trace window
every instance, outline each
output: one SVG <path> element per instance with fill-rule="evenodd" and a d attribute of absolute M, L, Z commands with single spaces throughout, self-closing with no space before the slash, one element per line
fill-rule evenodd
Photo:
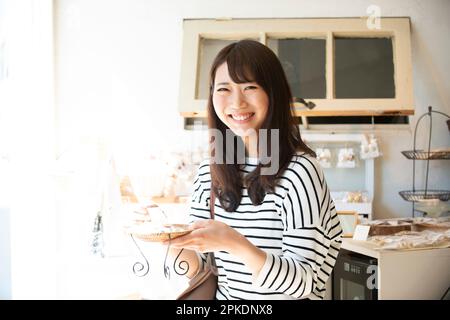
<path fill-rule="evenodd" d="M 179 111 L 185 117 L 205 117 L 209 82 L 208 75 L 212 60 L 220 49 L 234 41 L 242 39 L 254 39 L 266 45 L 276 53 L 281 61 L 295 98 L 293 106 L 295 116 L 404 116 L 414 114 L 410 38 L 410 18 L 381 18 L 380 29 L 368 29 L 365 18 L 327 18 L 325 19 L 267 19 L 185 20 L 179 98 Z M 311 102 L 316 106 L 312 109 L 307 109 L 301 99 L 306 103 Z"/>
<path fill-rule="evenodd" d="M 295 100 L 300 98 L 309 99 L 326 97 L 326 78 L 325 74 L 326 54 L 326 39 L 274 39 L 270 38 L 267 42 L 268 47 L 272 49 L 277 55 L 281 62 L 291 88 Z"/>
<path fill-rule="evenodd" d="M 335 38 L 335 98 L 395 98 L 394 72 L 392 38 Z"/>

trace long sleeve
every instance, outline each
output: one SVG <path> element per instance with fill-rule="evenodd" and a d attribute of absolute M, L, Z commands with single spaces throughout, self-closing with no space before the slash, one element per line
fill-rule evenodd
<path fill-rule="evenodd" d="M 288 191 L 283 199 L 280 211 L 284 227 L 282 242 L 282 254 L 267 253 L 266 261 L 259 273 L 253 281 L 253 285 L 298 298 L 322 299 L 325 292 L 325 285 L 330 275 L 336 260 L 341 241 L 340 237 L 342 233 L 338 217 L 321 169 L 314 158 L 301 156 L 287 169 L 286 176 Z"/>
<path fill-rule="evenodd" d="M 209 167 L 209 160 L 204 160 L 199 166 L 192 188 L 190 204 L 189 215 L 189 222 L 192 223 L 197 220 L 210 219 L 210 191 L 211 181 Z M 201 262 L 200 267 L 203 267 L 204 263 L 206 263 L 206 254 L 197 253 Z"/>
<path fill-rule="evenodd" d="M 205 159 L 199 166 L 196 177 L 193 184 L 190 203 L 189 215 L 191 222 L 201 219 L 210 219 L 210 194 L 211 180 L 209 168 L 209 161 Z"/>

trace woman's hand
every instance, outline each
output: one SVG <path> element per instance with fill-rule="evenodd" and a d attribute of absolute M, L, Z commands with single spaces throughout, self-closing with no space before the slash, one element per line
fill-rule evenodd
<path fill-rule="evenodd" d="M 197 251 L 201 253 L 219 251 L 224 251 L 231 252 L 241 241 L 246 240 L 243 236 L 225 223 L 214 220 L 200 220 L 192 224 L 191 228 L 193 231 L 186 235 L 177 238 L 170 241 L 171 246 L 178 248 L 183 248 Z M 170 243 L 167 240 L 165 244 Z"/>
<path fill-rule="evenodd" d="M 266 259 L 266 253 L 262 250 L 255 246 L 244 236 L 225 223 L 215 220 L 201 220 L 196 222 L 191 226 L 193 231 L 188 234 L 177 238 L 170 241 L 171 246 L 178 248 L 183 248 L 193 250 L 202 253 L 218 251 L 226 251 L 240 260 L 251 270 L 254 276 L 258 274 Z M 170 243 L 167 240 L 165 244 Z"/>

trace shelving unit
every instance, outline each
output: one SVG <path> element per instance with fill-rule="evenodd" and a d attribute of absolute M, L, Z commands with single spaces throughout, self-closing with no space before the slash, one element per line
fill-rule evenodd
<path fill-rule="evenodd" d="M 415 202 L 427 200 L 433 200 L 448 201 L 450 197 L 450 190 L 438 190 L 428 189 L 429 163 L 430 160 L 450 160 L 450 150 L 431 150 L 432 122 L 432 113 L 442 115 L 450 119 L 450 116 L 439 111 L 432 110 L 432 106 L 429 106 L 427 112 L 420 116 L 416 124 L 414 132 L 413 149 L 414 150 L 402 151 L 402 154 L 407 158 L 413 161 L 413 175 L 412 190 L 399 191 L 400 196 L 405 200 L 413 203 L 412 210 L 412 216 L 415 217 Z M 427 150 L 416 149 L 416 144 L 417 130 L 420 123 L 427 115 L 429 118 L 429 133 Z M 425 187 L 424 189 L 416 189 L 415 180 L 415 172 L 416 174 L 415 163 L 416 160 L 427 160 L 426 166 Z M 449 130 L 450 132 L 450 125 Z"/>

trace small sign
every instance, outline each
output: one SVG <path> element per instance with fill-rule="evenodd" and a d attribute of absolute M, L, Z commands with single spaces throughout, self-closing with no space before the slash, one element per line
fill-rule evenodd
<path fill-rule="evenodd" d="M 366 241 L 368 237 L 370 228 L 370 226 L 366 225 L 357 225 L 354 232 L 353 236 L 353 240 L 355 240 Z"/>
<path fill-rule="evenodd" d="M 347 238 L 351 238 L 353 235 L 355 228 L 358 223 L 359 217 L 358 213 L 355 211 L 337 211 L 338 219 L 339 217 L 341 227 L 343 232 L 342 237 Z"/>

